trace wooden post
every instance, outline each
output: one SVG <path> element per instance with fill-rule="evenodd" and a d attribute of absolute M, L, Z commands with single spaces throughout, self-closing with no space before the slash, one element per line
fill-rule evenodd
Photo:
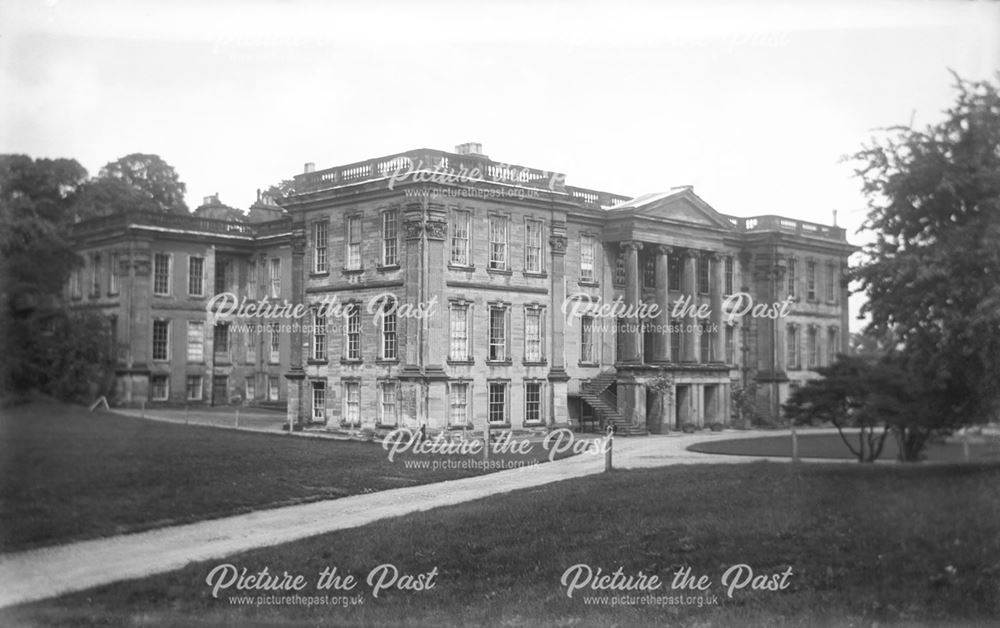
<path fill-rule="evenodd" d="M 614 431 L 614 425 L 609 425 L 607 428 L 607 433 L 605 449 L 606 449 L 605 464 L 605 472 L 610 472 L 613 468 L 613 453 Z"/>
<path fill-rule="evenodd" d="M 185 410 L 184 414 L 185 422 L 184 420 L 185 425 L 189 425 L 189 404 L 185 404 Z"/>
<path fill-rule="evenodd" d="M 484 446 L 483 457 L 484 461 L 489 461 L 490 435 L 490 427 L 488 419 L 484 428 Z"/>
<path fill-rule="evenodd" d="M 965 463 L 970 461 L 970 452 L 968 430 L 968 426 L 963 429 L 963 455 Z"/>
<path fill-rule="evenodd" d="M 146 400 L 142 400 L 141 403 L 141 415 L 143 419 L 145 418 L 145 414 Z"/>
<path fill-rule="evenodd" d="M 236 429 L 239 429 L 239 415 L 240 413 L 239 406 L 236 406 L 235 415 L 235 425 Z"/>

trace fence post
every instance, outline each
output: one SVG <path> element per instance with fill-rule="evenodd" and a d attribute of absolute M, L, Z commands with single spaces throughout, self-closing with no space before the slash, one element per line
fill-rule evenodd
<path fill-rule="evenodd" d="M 605 472 L 613 471 L 613 447 L 615 427 L 613 424 L 607 426 L 607 434 L 605 448 Z"/>
<path fill-rule="evenodd" d="M 235 425 L 236 429 L 239 429 L 239 419 L 240 411 L 239 406 L 236 406 L 235 417 Z"/>

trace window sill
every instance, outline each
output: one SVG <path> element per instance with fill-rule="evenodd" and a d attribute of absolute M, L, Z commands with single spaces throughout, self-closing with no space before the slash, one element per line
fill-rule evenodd
<path fill-rule="evenodd" d="M 488 266 L 487 271 L 490 274 L 512 276 L 513 272 L 511 269 L 490 268 Z"/>
<path fill-rule="evenodd" d="M 365 268 L 361 267 L 362 268 L 342 268 L 342 275 L 358 275 L 363 274 Z"/>
<path fill-rule="evenodd" d="M 449 263 L 447 267 L 450 270 L 464 272 L 475 272 L 475 265 L 462 265 L 451 263 Z"/>
<path fill-rule="evenodd" d="M 487 422 L 488 429 L 509 429 L 512 427 L 511 423 L 508 421 L 503 423 L 495 422 Z"/>
<path fill-rule="evenodd" d="M 578 366 L 582 368 L 598 368 L 599 364 L 595 362 L 586 362 L 580 361 L 579 363 L 578 361 Z"/>
<path fill-rule="evenodd" d="M 581 279 L 578 281 L 578 285 L 584 287 L 592 287 L 594 288 L 599 287 L 599 282 L 592 280 L 587 280 Z"/>
<path fill-rule="evenodd" d="M 380 358 L 376 359 L 375 363 L 379 365 L 399 365 L 399 358 Z"/>
<path fill-rule="evenodd" d="M 512 366 L 512 360 L 486 360 L 487 366 Z"/>
<path fill-rule="evenodd" d="M 528 366 L 544 366 L 548 365 L 547 360 L 544 359 L 540 360 L 524 360 L 521 365 Z"/>
<path fill-rule="evenodd" d="M 119 296 L 120 293 L 116 291 L 114 292 L 109 291 L 106 295 L 108 297 L 115 297 Z"/>
<path fill-rule="evenodd" d="M 375 424 L 374 429 L 390 430 L 394 430 L 398 429 L 398 423 L 392 424 L 388 424 L 380 422 Z"/>
<path fill-rule="evenodd" d="M 340 360 L 340 364 L 345 365 L 359 365 L 363 364 L 363 360 L 359 358 L 356 359 L 342 358 Z"/>
<path fill-rule="evenodd" d="M 328 365 L 329 361 L 325 359 L 315 359 L 311 358 L 307 360 L 307 365 Z"/>
<path fill-rule="evenodd" d="M 375 269 L 379 272 L 389 272 L 396 271 L 400 270 L 400 264 L 396 263 L 397 264 L 381 265 L 377 265 Z"/>
<path fill-rule="evenodd" d="M 310 278 L 321 277 L 328 277 L 330 273 L 329 270 L 317 271 L 314 270 L 309 273 Z"/>
<path fill-rule="evenodd" d="M 460 366 L 470 366 L 474 365 L 474 359 L 472 358 L 458 360 L 450 358 L 446 360 L 447 365 Z"/>
<path fill-rule="evenodd" d="M 527 278 L 547 278 L 548 276 L 547 272 L 541 271 L 537 272 L 523 271 L 523 276 Z"/>

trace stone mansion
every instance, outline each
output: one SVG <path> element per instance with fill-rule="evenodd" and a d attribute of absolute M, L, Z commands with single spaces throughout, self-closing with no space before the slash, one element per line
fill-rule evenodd
<path fill-rule="evenodd" d="M 243 404 L 285 406 L 290 423 L 344 429 L 426 425 L 432 429 L 532 429 L 559 425 L 614 424 L 622 434 L 658 433 L 691 424 L 729 423 L 738 412 L 736 397 L 751 398 L 755 417 L 775 417 L 789 392 L 848 347 L 848 293 L 842 279 L 852 247 L 841 228 L 770 215 L 747 218 L 720 214 L 688 186 L 634 198 L 568 185 L 564 174 L 492 161 L 473 143 L 451 152 L 420 149 L 318 171 L 309 163 L 278 203 L 261 193 L 245 219 L 235 219 L 210 198 L 190 216 L 129 213 L 86 220 L 74 226 L 75 245 L 88 264 L 73 275 L 67 289 L 71 304 L 104 313 L 113 327 L 118 363 L 114 403 Z"/>

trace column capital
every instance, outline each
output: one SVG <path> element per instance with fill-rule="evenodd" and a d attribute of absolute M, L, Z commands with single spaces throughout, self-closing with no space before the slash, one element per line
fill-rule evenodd
<path fill-rule="evenodd" d="M 692 249 L 688 248 L 683 251 L 682 256 L 689 259 L 696 259 L 701 257 L 701 251 L 695 250 L 697 249 Z"/>
<path fill-rule="evenodd" d="M 714 250 L 704 252 L 704 254 L 709 260 L 716 261 L 722 259 L 723 255 L 722 252 Z"/>
<path fill-rule="evenodd" d="M 567 248 L 567 237 L 563 235 L 550 235 L 549 240 L 552 255 L 565 255 Z"/>
<path fill-rule="evenodd" d="M 662 245 L 656 245 L 655 250 L 658 254 L 668 256 L 673 254 L 674 248 L 670 246 L 660 244 Z"/>
<path fill-rule="evenodd" d="M 642 250 L 643 246 L 642 242 L 634 240 L 625 241 L 619 242 L 619 247 L 625 250 L 633 250 L 637 251 Z"/>

